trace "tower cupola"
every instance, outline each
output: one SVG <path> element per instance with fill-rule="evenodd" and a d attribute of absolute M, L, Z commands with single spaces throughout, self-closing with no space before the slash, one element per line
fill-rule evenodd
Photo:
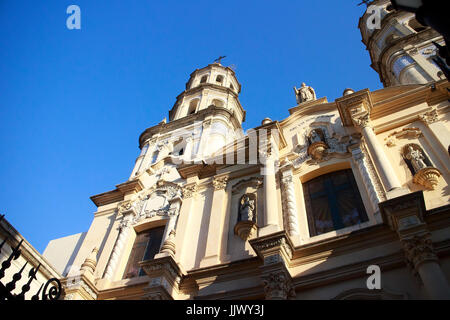
<path fill-rule="evenodd" d="M 385 87 L 396 85 L 423 84 L 445 78 L 442 72 L 432 59 L 438 52 L 433 42 L 444 45 L 443 37 L 434 30 L 419 23 L 412 12 L 396 11 L 389 0 L 376 0 L 371 2 L 363 16 L 360 18 L 358 26 L 361 32 L 362 40 L 370 54 L 371 66 L 379 75 L 381 81 Z"/>
<path fill-rule="evenodd" d="M 233 70 L 229 67 L 223 66 L 217 62 L 200 69 L 196 69 L 190 76 L 190 80 L 186 83 L 186 89 L 178 97 L 173 107 L 169 113 L 169 121 L 177 120 L 197 113 L 202 110 L 206 109 L 211 106 L 221 108 L 225 108 L 233 114 L 240 125 L 245 119 L 245 112 L 238 99 L 241 88 L 241 86 L 237 79 Z"/>

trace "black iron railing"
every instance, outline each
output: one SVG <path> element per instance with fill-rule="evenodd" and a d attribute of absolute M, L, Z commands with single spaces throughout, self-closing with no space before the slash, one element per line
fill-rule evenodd
<path fill-rule="evenodd" d="M 24 240 L 22 239 L 6 260 L 2 262 L 0 272 L 0 301 L 5 300 L 25 300 L 25 295 L 30 289 L 31 283 L 36 280 L 36 276 L 41 264 L 36 267 L 31 269 L 28 274 L 28 281 L 23 285 L 19 294 L 15 294 L 11 293 L 16 289 L 16 283 L 22 279 L 22 274 L 28 262 L 26 262 L 20 270 L 14 274 L 11 281 L 5 285 L 2 283 L 1 279 L 4 278 L 6 270 L 10 267 L 13 260 L 17 260 L 21 254 L 21 250 L 20 248 Z M 56 300 L 60 298 L 62 291 L 62 287 L 60 281 L 56 278 L 51 278 L 44 284 L 42 284 L 36 294 L 31 297 L 31 300 Z M 0 254 L 4 244 L 5 244 L 8 238 L 7 236 L 0 245 Z M 0 221 L 4 218 L 4 214 L 0 216 Z"/>

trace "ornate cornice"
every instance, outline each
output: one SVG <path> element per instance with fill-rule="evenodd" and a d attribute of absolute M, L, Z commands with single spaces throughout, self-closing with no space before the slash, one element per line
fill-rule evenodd
<path fill-rule="evenodd" d="M 147 140 L 157 134 L 163 135 L 163 134 L 172 132 L 180 128 L 192 125 L 196 122 L 205 120 L 208 116 L 215 115 L 220 115 L 224 116 L 232 123 L 235 128 L 239 128 L 241 125 L 236 118 L 235 114 L 230 110 L 226 108 L 212 105 L 195 113 L 179 119 L 170 121 L 166 123 L 159 123 L 158 125 L 148 128 L 142 132 L 139 138 L 139 147 L 142 148 Z M 245 119 L 245 110 L 243 115 Z"/>

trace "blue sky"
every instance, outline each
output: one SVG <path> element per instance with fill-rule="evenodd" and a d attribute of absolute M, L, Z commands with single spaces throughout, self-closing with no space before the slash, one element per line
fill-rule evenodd
<path fill-rule="evenodd" d="M 182 92 L 191 72 L 208 64 L 221 55 L 227 55 L 222 64 L 235 66 L 238 79 L 242 85 L 240 100 L 247 113 L 244 129 L 256 127 L 265 116 L 280 121 L 288 116 L 288 109 L 296 105 L 292 87 L 304 82 L 313 87 L 318 97 L 326 96 L 330 102 L 340 96 L 345 88 L 377 90 L 382 87 L 377 74 L 370 67 L 370 60 L 356 26 L 365 6 L 356 6 L 360 1 L 248 1 L 226 1 L 50 0 L 44 1 L 0 0 L 0 211 L 37 250 L 43 252 L 49 240 L 88 230 L 96 208 L 88 197 L 110 190 L 128 179 L 139 151 L 137 139 L 143 130 L 160 122 L 172 107 L 176 96 Z M 66 29 L 66 9 L 71 3 L 81 7 L 81 30 Z"/>

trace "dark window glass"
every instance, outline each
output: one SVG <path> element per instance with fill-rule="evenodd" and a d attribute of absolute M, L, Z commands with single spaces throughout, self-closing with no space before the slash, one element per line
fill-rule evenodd
<path fill-rule="evenodd" d="M 139 262 L 142 261 L 153 259 L 154 257 L 159 251 L 165 227 L 154 228 L 150 230 L 137 234 L 127 265 L 125 271 L 123 278 L 131 278 L 146 275 L 143 269 L 139 267 Z"/>
<path fill-rule="evenodd" d="M 303 185 L 310 235 L 313 236 L 331 231 L 340 229 L 367 221 L 368 219 L 353 175 L 351 169 L 348 169 L 323 175 L 307 182 Z"/>

